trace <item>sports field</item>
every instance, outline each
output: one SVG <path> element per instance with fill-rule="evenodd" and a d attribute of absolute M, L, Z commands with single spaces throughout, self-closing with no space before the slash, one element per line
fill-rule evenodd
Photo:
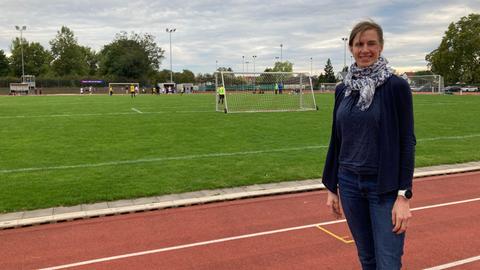
<path fill-rule="evenodd" d="M 133 99 L 128 96 L 89 95 L 81 96 L 0 96 L 0 158 L 0 212 L 5 212 L 103 201 L 253 184 L 320 177 L 329 139 L 333 98 L 332 94 L 320 94 L 316 96 L 319 111 L 274 113 L 226 114 L 215 112 L 215 97 L 211 95 L 183 95 L 139 96 Z M 480 160 L 480 96 L 440 96 L 414 95 L 415 123 L 417 139 L 416 167 Z"/>

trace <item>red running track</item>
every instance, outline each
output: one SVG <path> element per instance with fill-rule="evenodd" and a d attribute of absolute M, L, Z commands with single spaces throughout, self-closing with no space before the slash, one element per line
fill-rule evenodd
<path fill-rule="evenodd" d="M 313 192 L 251 199 L 101 218 L 0 231 L 0 269 L 35 269 L 51 267 L 56 269 L 263 269 L 359 269 L 354 244 L 340 241 L 314 225 L 322 223 L 322 228 L 349 241 L 349 234 L 345 221 L 333 219 L 325 205 L 326 191 Z M 410 206 L 415 209 L 408 231 L 404 259 L 404 269 L 423 269 L 470 258 L 474 261 L 447 269 L 480 269 L 480 240 L 478 236 L 480 225 L 480 172 L 416 179 L 414 184 L 415 196 Z M 85 264 L 64 268 L 54 268 L 75 263 Z M 451 202 L 458 202 L 451 205 L 442 205 Z"/>

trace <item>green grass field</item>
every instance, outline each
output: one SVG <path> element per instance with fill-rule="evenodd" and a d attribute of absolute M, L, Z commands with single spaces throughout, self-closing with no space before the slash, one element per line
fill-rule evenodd
<path fill-rule="evenodd" d="M 184 95 L 142 96 L 132 99 L 128 96 L 0 96 L 0 156 L 0 212 L 5 212 L 103 201 L 253 184 L 320 177 L 329 139 L 333 98 L 331 94 L 316 95 L 320 110 L 304 112 L 227 114 L 215 112 L 215 99 L 213 95 Z M 419 95 L 414 97 L 417 144 L 416 167 L 480 160 L 480 96 L 439 96 Z"/>

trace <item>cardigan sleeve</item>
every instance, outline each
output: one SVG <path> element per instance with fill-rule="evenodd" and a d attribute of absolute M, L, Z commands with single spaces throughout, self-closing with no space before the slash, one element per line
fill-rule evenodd
<path fill-rule="evenodd" d="M 322 182 L 328 190 L 334 193 L 337 193 L 338 177 L 338 158 L 341 141 L 338 138 L 336 130 L 336 113 L 338 106 L 340 102 L 343 98 L 344 87 L 343 83 L 336 87 L 335 95 L 335 99 L 333 112 L 333 116 L 330 141 L 325 163 L 322 178 Z"/>
<path fill-rule="evenodd" d="M 414 161 L 416 140 L 414 132 L 414 119 L 412 95 L 411 90 L 408 84 L 405 80 L 401 79 L 399 85 L 395 92 L 396 94 L 396 100 L 398 112 L 399 132 L 400 161 L 399 168 L 399 176 L 398 180 L 399 189 L 411 189 L 415 163 Z"/>

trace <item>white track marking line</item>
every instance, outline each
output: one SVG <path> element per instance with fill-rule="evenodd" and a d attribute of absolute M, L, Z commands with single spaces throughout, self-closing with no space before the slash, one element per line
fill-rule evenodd
<path fill-rule="evenodd" d="M 470 199 L 458 201 L 445 203 L 432 205 L 428 206 L 419 207 L 415 208 L 412 208 L 411 211 L 415 211 L 428 209 L 441 207 L 453 205 L 472 202 L 479 201 L 480 201 L 480 197 L 476 198 Z"/>
<path fill-rule="evenodd" d="M 62 269 L 97 263 L 104 262 L 145 255 L 170 251 L 202 246 L 219 243 L 255 237 L 269 235 L 286 232 L 311 228 L 333 224 L 342 223 L 346 221 L 345 219 L 330 221 L 319 223 L 300 226 L 262 232 L 217 239 L 206 241 L 163 248 L 119 255 L 84 261 L 68 264 L 43 268 L 38 270 L 51 270 Z M 411 209 L 415 211 L 447 206 L 458 204 L 471 202 L 480 200 L 480 197 L 472 199 L 432 205 Z"/>
<path fill-rule="evenodd" d="M 116 256 L 108 257 L 85 261 L 69 264 L 45 268 L 39 269 L 40 270 L 52 270 L 61 269 L 91 264 L 115 260 L 145 255 L 164 252 L 169 251 L 189 248 L 219 243 L 243 239 L 275 234 L 280 233 L 311 228 L 313 228 L 317 226 L 321 226 L 345 222 L 344 218 L 343 220 L 338 220 L 315 224 L 304 225 L 304 226 L 293 227 L 276 230 L 262 232 L 237 236 L 218 239 L 207 241 L 169 247 L 152 250 L 142 251 L 143 252 L 130 253 Z"/>
<path fill-rule="evenodd" d="M 461 260 L 445 264 L 429 268 L 423 269 L 426 270 L 441 270 L 450 268 L 465 264 L 480 260 L 480 255 L 478 256 L 477 256 Z"/>
<path fill-rule="evenodd" d="M 153 162 L 175 160 L 183 160 L 203 158 L 216 157 L 220 157 L 242 155 L 248 155 L 268 153 L 278 152 L 293 151 L 312 149 L 326 148 L 329 146 L 307 146 L 305 147 L 286 148 L 280 149 L 261 150 L 253 151 L 236 152 L 226 153 L 217 153 L 205 154 L 193 155 L 170 157 L 164 157 L 147 159 L 143 159 L 120 161 L 109 162 L 88 164 L 68 165 L 61 166 L 41 167 L 24 168 L 14 169 L 6 169 L 0 170 L 0 174 L 7 173 L 28 172 L 32 171 L 49 170 L 71 169 L 78 168 L 88 168 L 93 167 L 112 166 L 126 164 L 135 164 L 149 162 Z"/>
<path fill-rule="evenodd" d="M 144 113 L 139 110 L 135 108 L 132 108 L 130 109 L 138 113 L 142 114 Z"/>

